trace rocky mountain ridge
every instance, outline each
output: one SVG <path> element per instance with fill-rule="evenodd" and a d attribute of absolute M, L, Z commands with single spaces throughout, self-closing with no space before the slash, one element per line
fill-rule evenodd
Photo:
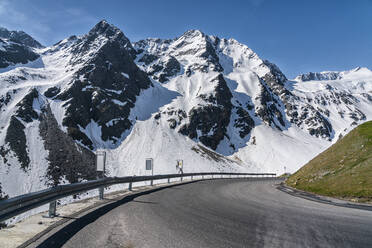
<path fill-rule="evenodd" d="M 342 79 L 350 74 L 360 71 L 368 71 L 368 68 L 367 68 L 358 67 L 348 71 L 340 71 L 342 72 L 337 71 L 333 71 L 315 72 L 310 72 L 305 74 L 301 74 L 296 77 L 295 80 L 298 81 L 304 81 L 302 82 L 309 81 L 320 81 L 335 80 Z"/>

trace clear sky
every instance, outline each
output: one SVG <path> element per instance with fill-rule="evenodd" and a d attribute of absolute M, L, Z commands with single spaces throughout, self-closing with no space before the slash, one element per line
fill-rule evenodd
<path fill-rule="evenodd" d="M 189 0 L 185 1 L 173 0 L 129 0 L 114 1 L 108 0 L 32 0 L 0 0 L 0 25 L 12 30 L 22 30 L 28 33 L 45 45 L 50 45 L 73 34 L 84 34 L 101 19 L 105 19 L 118 27 L 133 41 L 149 37 L 168 38 L 175 38 L 190 29 L 199 29 L 207 34 L 216 35 L 223 38 L 234 38 L 240 42 L 246 44 L 262 58 L 267 59 L 278 65 L 288 78 L 292 78 L 301 73 L 312 71 L 337 70 L 347 70 L 359 66 L 372 68 L 372 0 L 226 0 L 222 1 L 216 0 L 205 1 L 199 0 Z"/>

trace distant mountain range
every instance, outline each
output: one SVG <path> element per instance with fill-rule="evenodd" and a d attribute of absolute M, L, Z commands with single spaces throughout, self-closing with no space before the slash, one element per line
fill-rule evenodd
<path fill-rule="evenodd" d="M 41 189 L 51 185 L 95 179 L 94 150 L 106 148 L 108 155 L 107 176 L 142 175 L 146 173 L 144 163 L 145 158 L 152 157 L 155 162 L 155 173 L 175 173 L 175 159 L 184 159 L 185 172 L 206 171 L 293 172 L 359 124 L 372 119 L 372 72 L 365 67 L 343 72 L 323 72 L 300 75 L 293 80 L 288 80 L 276 65 L 261 58 L 249 48 L 233 39 L 226 39 L 207 35 L 198 30 L 191 30 L 174 39 L 149 39 L 131 42 L 120 29 L 102 20 L 85 35 L 69 37 L 50 47 L 45 47 L 25 33 L 0 29 L 0 179 L 2 195 L 12 196 Z"/>

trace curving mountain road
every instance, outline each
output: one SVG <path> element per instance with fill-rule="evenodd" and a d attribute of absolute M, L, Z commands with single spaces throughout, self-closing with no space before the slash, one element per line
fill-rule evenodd
<path fill-rule="evenodd" d="M 171 247 L 305 247 L 372 247 L 372 211 L 340 207 L 312 201 L 292 196 L 276 189 L 275 184 L 280 181 L 259 179 L 219 179 L 175 185 L 161 189 L 156 189 L 150 192 L 129 196 L 117 202 L 113 202 L 74 221 L 34 245 L 38 247 Z"/>

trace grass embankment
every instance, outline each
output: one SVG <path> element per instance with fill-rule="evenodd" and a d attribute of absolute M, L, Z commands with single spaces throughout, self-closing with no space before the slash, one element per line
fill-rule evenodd
<path fill-rule="evenodd" d="M 286 183 L 290 186 L 302 190 L 312 192 L 317 194 L 346 199 L 359 202 L 368 202 L 372 203 L 372 120 L 360 125 L 328 149 L 313 159 L 307 164 L 287 179 Z"/>

